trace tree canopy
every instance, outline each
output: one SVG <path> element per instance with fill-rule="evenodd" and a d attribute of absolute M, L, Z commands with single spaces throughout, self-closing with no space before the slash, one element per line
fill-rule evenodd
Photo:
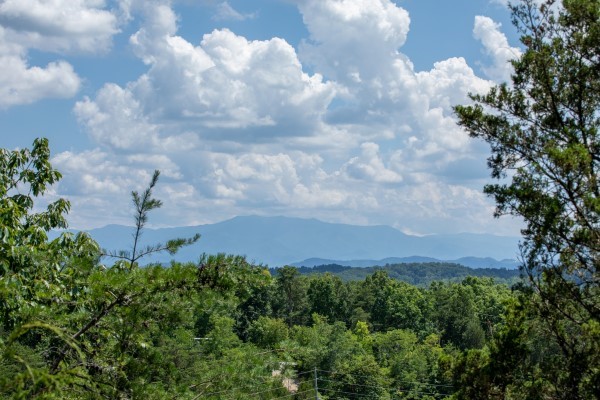
<path fill-rule="evenodd" d="M 514 24 L 519 29 L 525 53 L 513 62 L 512 82 L 497 86 L 485 95 L 472 95 L 474 105 L 455 107 L 460 123 L 473 137 L 484 139 L 492 147 L 488 162 L 492 175 L 501 182 L 485 186 L 485 192 L 494 197 L 497 205 L 496 215 L 511 214 L 522 218 L 525 223 L 521 248 L 523 270 L 529 279 L 531 294 L 527 299 L 543 323 L 539 327 L 558 349 L 547 378 L 555 388 L 544 388 L 558 398 L 590 398 L 594 393 L 598 396 L 600 340 L 600 276 L 598 272 L 600 249 L 600 190 L 599 186 L 600 146 L 600 2 L 596 0 L 581 0 L 545 1 L 523 0 L 511 6 Z"/>
<path fill-rule="evenodd" d="M 200 255 L 197 263 L 139 266 L 142 256 L 159 251 L 174 252 L 199 238 L 175 239 L 144 248 L 138 245 L 150 212 L 162 205 L 152 194 L 160 172 L 152 173 L 147 189 L 131 192 L 134 211 L 133 241 L 128 250 L 107 254 L 88 235 L 65 233 L 49 241 L 48 230 L 65 228 L 70 204 L 64 199 L 47 198 L 49 187 L 59 181 L 60 173 L 51 167 L 48 140 L 37 139 L 31 149 L 0 150 L 0 399 L 600 399 L 600 212 L 598 169 L 600 166 L 598 129 L 600 124 L 600 0 L 523 0 L 511 6 L 515 24 L 521 32 L 525 53 L 514 61 L 513 81 L 494 87 L 488 94 L 472 96 L 473 104 L 455 107 L 459 122 L 474 137 L 484 139 L 492 147 L 489 160 L 492 176 L 499 180 L 484 190 L 496 199 L 497 215 L 510 214 L 524 218 L 521 268 L 526 279 L 511 286 L 497 284 L 491 277 L 460 277 L 460 281 L 429 282 L 445 273 L 433 267 L 420 287 L 394 278 L 410 278 L 429 273 L 415 265 L 368 270 L 369 275 L 344 280 L 333 274 L 303 274 L 291 266 L 273 271 L 251 264 L 241 255 Z M 333 273 L 348 272 L 335 266 Z"/>
<path fill-rule="evenodd" d="M 65 227 L 68 204 L 64 199 L 50 204 L 45 211 L 35 213 L 32 202 L 44 203 L 43 192 L 61 177 L 51 166 L 47 140 L 39 139 L 31 150 L 3 151 L 1 210 L 6 219 L 0 256 L 4 262 L 0 277 L 0 398 L 90 399 L 111 398 L 187 399 L 252 398 L 314 398 L 316 392 L 322 398 L 442 398 L 454 393 L 452 366 L 458 363 L 460 352 L 475 343 L 465 332 L 475 332 L 479 347 L 488 342 L 494 329 L 502 325 L 501 315 L 511 290 L 505 285 L 496 285 L 491 279 L 471 277 L 460 282 L 439 283 L 427 289 L 393 279 L 382 269 L 360 281 L 346 282 L 333 275 L 302 275 L 293 267 L 280 268 L 272 277 L 266 267 L 251 265 L 242 255 L 200 255 L 198 263 L 139 266 L 141 257 L 154 251 L 172 251 L 199 238 L 178 239 L 144 248 L 138 245 L 150 212 L 161 204 L 152 194 L 160 174 L 155 171 L 146 190 L 132 193 L 134 220 L 131 250 L 105 254 L 89 236 L 65 234 L 50 242 L 46 236 L 49 229 Z M 468 293 L 469 308 L 462 307 L 457 294 Z"/>

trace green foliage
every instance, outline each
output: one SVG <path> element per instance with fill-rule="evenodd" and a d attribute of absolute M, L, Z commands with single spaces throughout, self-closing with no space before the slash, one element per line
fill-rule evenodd
<path fill-rule="evenodd" d="M 492 280 L 476 278 L 468 278 L 459 284 L 449 284 L 439 283 L 432 285 L 431 290 L 434 304 L 432 316 L 437 325 L 438 330 L 442 333 L 442 341 L 462 349 L 475 348 L 481 348 L 493 335 L 498 326 L 502 323 L 502 318 L 505 307 L 511 296 L 509 289 L 501 285 L 494 285 Z"/>
<path fill-rule="evenodd" d="M 166 297 L 195 293 L 193 289 L 197 286 L 195 266 L 189 266 L 187 274 L 184 268 L 148 268 L 142 272 L 132 268 L 143 253 L 133 251 L 128 270 L 121 268 L 122 262 L 107 270 L 98 263 L 100 253 L 97 244 L 84 234 L 64 233 L 53 241 L 48 241 L 47 232 L 51 229 L 66 227 L 65 213 L 69 210 L 69 203 L 61 199 L 49 204 L 43 212 L 34 213 L 34 199 L 41 197 L 50 185 L 58 181 L 60 174 L 51 167 L 47 140 L 39 139 L 34 142 L 32 150 L 0 151 L 0 212 L 2 239 L 0 246 L 0 351 L 3 373 L 0 379 L 0 393 L 17 398 L 65 398 L 67 391 L 75 398 L 103 396 L 114 397 L 119 393 L 134 393 L 137 381 L 144 378 L 146 368 L 138 362 L 152 345 L 152 327 L 155 322 L 167 331 L 183 318 L 174 316 L 182 310 L 171 307 L 175 299 L 166 301 Z M 138 239 L 149 211 L 161 203 L 151 198 L 151 190 L 159 176 L 155 172 L 150 187 L 139 200 Z M 153 250 L 174 250 L 197 239 L 175 240 Z M 171 305 L 159 317 L 157 305 Z"/>
<path fill-rule="evenodd" d="M 200 259 L 197 276 L 198 283 L 201 287 L 224 292 L 233 291 L 241 300 L 247 300 L 253 293 L 253 289 L 266 285 L 270 276 L 268 271 L 264 268 L 256 267 L 251 264 L 242 256 L 227 255 L 223 253 L 215 255 L 209 255 L 203 254 Z"/>
<path fill-rule="evenodd" d="M 424 394 L 435 392 L 452 393 L 451 377 L 442 363 L 443 358 L 450 356 L 440 345 L 439 336 L 431 335 L 423 340 L 419 340 L 415 333 L 409 330 L 391 330 L 387 332 L 375 334 L 373 340 L 374 354 L 378 364 L 390 370 L 390 377 L 397 396 L 401 398 L 420 398 Z"/>
<path fill-rule="evenodd" d="M 266 268 L 250 264 L 244 257 L 224 254 L 202 255 L 197 264 L 152 265 L 139 269 L 140 257 L 159 251 L 174 251 L 197 240 L 197 236 L 141 248 L 139 243 L 150 212 L 162 204 L 151 195 L 160 175 L 155 172 L 146 191 L 132 193 L 135 227 L 131 250 L 111 254 L 117 261 L 107 268 L 100 263 L 100 250 L 88 236 L 64 234 L 54 241 L 47 241 L 46 231 L 63 225 L 65 208 L 55 207 L 37 217 L 27 201 L 14 199 L 23 186 L 32 185 L 39 196 L 46 189 L 35 178 L 50 184 L 60 177 L 50 167 L 46 141 L 36 141 L 36 151 L 4 152 L 5 158 L 30 158 L 27 180 L 5 174 L 2 179 L 7 182 L 1 204 L 3 215 L 20 215 L 2 227 L 8 239 L 1 246 L 0 260 L 4 260 L 0 284 L 0 398 L 94 399 L 107 398 L 181 399 L 314 398 L 317 388 L 321 399 L 385 398 L 439 398 L 452 394 L 451 378 L 467 387 L 457 395 L 470 396 L 469 385 L 477 379 L 487 379 L 478 368 L 498 368 L 506 377 L 520 359 L 504 357 L 519 346 L 529 361 L 540 357 L 539 342 L 532 339 L 533 332 L 548 336 L 549 332 L 515 311 L 504 319 L 503 312 L 513 296 L 505 285 L 495 285 L 491 279 L 468 278 L 458 283 L 439 283 L 426 290 L 392 278 L 384 270 L 376 270 L 362 281 L 347 282 L 332 274 L 305 276 L 292 267 L 281 268 L 273 278 Z M 484 347 L 463 359 L 455 348 Z M 528 374 L 542 383 L 536 387 L 548 391 L 548 377 Z M 493 382 L 482 393 L 492 393 L 500 383 Z M 33 189 L 29 190 L 30 201 L 38 200 Z M 591 324 L 585 328 L 596 332 L 599 326 Z M 516 384 L 505 389 L 516 392 Z M 492 362 L 496 353 L 502 361 Z M 44 162 L 30 161 L 39 156 Z M 36 175 L 36 168 L 47 170 Z"/>
<path fill-rule="evenodd" d="M 299 272 L 304 275 L 317 275 L 329 273 L 340 278 L 343 282 L 365 280 L 367 276 L 371 275 L 380 270 L 385 271 L 389 277 L 398 280 L 403 281 L 412 285 L 423 287 L 429 286 L 432 282 L 445 281 L 458 282 L 469 276 L 484 277 L 488 277 L 493 278 L 496 282 L 511 285 L 519 281 L 519 271 L 493 268 L 477 268 L 475 269 L 452 263 L 440 262 L 430 263 L 413 263 L 391 264 L 383 266 L 367 267 L 363 268 L 359 267 L 346 267 L 338 265 L 323 265 L 312 268 L 302 267 L 298 268 Z"/>
<path fill-rule="evenodd" d="M 493 176 L 502 182 L 486 186 L 484 191 L 494 197 L 497 205 L 496 215 L 509 214 L 522 217 L 526 224 L 522 244 L 523 272 L 528 276 L 532 291 L 525 305 L 532 308 L 531 319 L 541 321 L 541 333 L 552 356 L 543 362 L 545 379 L 553 384 L 552 397 L 573 399 L 598 397 L 597 387 L 600 380 L 600 336 L 595 328 L 600 322 L 600 277 L 598 273 L 600 242 L 600 190 L 598 176 L 600 165 L 600 51 L 600 2 L 596 0 L 565 0 L 561 2 L 524 0 L 511 7 L 514 23 L 521 33 L 525 52 L 513 65 L 512 85 L 504 84 L 494 88 L 488 94 L 472 96 L 475 105 L 455 107 L 460 123 L 473 137 L 481 138 L 490 144 L 492 154 L 488 160 Z M 511 385 L 514 378 L 507 375 L 505 385 Z M 530 364 L 531 368 L 541 368 L 541 361 Z M 524 326 L 537 323 L 529 320 Z"/>
<path fill-rule="evenodd" d="M 47 233 L 50 229 L 65 228 L 67 224 L 64 215 L 70 208 L 70 203 L 62 198 L 48 204 L 42 212 L 34 212 L 36 197 L 44 195 L 50 185 L 58 181 L 62 176 L 49 164 L 50 152 L 47 139 L 36 139 L 31 150 L 27 149 L 10 151 L 0 149 L 0 320 L 2 328 L 9 331 L 17 326 L 34 318 L 40 309 L 54 302 L 66 302 L 77 296 L 82 287 L 77 286 L 77 278 L 89 271 L 90 261 L 94 259 L 98 253 L 98 246 L 85 234 L 74 235 L 65 233 L 49 243 Z M 71 269 L 70 261 L 77 257 L 81 266 L 85 266 L 85 271 Z"/>
<path fill-rule="evenodd" d="M 309 313 L 307 313 L 308 306 L 307 302 L 307 285 L 306 281 L 300 278 L 300 274 L 296 268 L 286 266 L 277 270 L 275 296 L 275 300 L 273 303 L 273 311 L 276 316 L 282 318 L 291 326 L 295 324 L 304 324 L 308 319 Z"/>
<path fill-rule="evenodd" d="M 330 274 L 315 277 L 309 280 L 307 292 L 308 303 L 308 307 L 311 313 L 316 313 L 327 318 L 330 321 L 340 320 L 345 321 L 348 316 L 348 292 L 341 279 Z"/>
<path fill-rule="evenodd" d="M 324 394 L 336 399 L 353 399 L 358 397 L 368 399 L 390 399 L 389 388 L 385 373 L 377 363 L 372 355 L 367 354 L 365 355 L 359 355 L 340 361 L 336 367 L 336 371 L 332 372 L 320 381 L 326 385 L 320 389 Z"/>
<path fill-rule="evenodd" d="M 219 399 L 270 399 L 291 395 L 282 385 L 282 379 L 286 376 L 283 374 L 274 376 L 273 371 L 281 368 L 278 360 L 271 355 L 252 346 L 244 345 L 227 350 L 220 358 L 206 360 L 199 365 L 188 391 L 195 395 L 186 398 Z"/>
<path fill-rule="evenodd" d="M 28 398 L 35 394 L 48 398 L 54 398 L 53 392 L 42 389 L 59 387 L 64 384 L 81 385 L 87 380 L 85 371 L 73 370 L 59 374 L 50 373 L 45 367 L 46 356 L 40 355 L 35 345 L 41 342 L 54 344 L 71 350 L 81 363 L 86 357 L 77 342 L 53 321 L 51 309 L 69 310 L 88 290 L 85 280 L 94 270 L 99 251 L 98 246 L 85 234 L 72 235 L 66 232 L 53 241 L 48 241 L 47 232 L 51 229 L 66 228 L 65 214 L 70 208 L 68 201 L 61 199 L 48 203 L 42 212 L 33 212 L 41 207 L 35 203 L 62 176 L 49 164 L 50 154 L 47 139 L 36 139 L 31 149 L 8 151 L 0 148 L 0 334 L 0 356 L 4 371 L 0 378 L 0 392 L 5 391 L 15 398 Z"/>
<path fill-rule="evenodd" d="M 289 334 L 288 328 L 284 321 L 280 319 L 275 319 L 263 316 L 261 316 L 251 324 L 248 335 L 250 341 L 260 347 L 267 348 L 275 348 L 279 343 L 288 338 Z"/>
<path fill-rule="evenodd" d="M 357 297 L 357 306 L 369 314 L 371 323 L 375 330 L 381 330 L 397 328 L 403 328 L 411 329 L 424 335 L 428 332 L 430 328 L 427 319 L 430 309 L 430 302 L 420 289 L 408 284 L 391 279 L 384 270 L 380 270 L 369 276 L 362 282 L 360 290 L 361 294 Z"/>

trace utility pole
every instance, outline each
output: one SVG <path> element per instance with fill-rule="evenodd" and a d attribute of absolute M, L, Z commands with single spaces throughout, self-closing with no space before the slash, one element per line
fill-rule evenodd
<path fill-rule="evenodd" d="M 314 381 L 315 395 L 315 399 L 318 400 L 319 400 L 318 390 L 317 375 L 317 369 L 315 366 L 314 371 Z"/>

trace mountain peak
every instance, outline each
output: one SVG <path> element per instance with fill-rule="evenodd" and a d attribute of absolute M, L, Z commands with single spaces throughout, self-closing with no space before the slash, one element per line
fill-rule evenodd
<path fill-rule="evenodd" d="M 385 260 L 391 258 L 419 257 L 423 259 L 454 260 L 465 257 L 504 259 L 514 259 L 517 255 L 518 238 L 471 234 L 466 238 L 463 234 L 418 236 L 407 235 L 392 227 L 383 225 L 365 226 L 323 222 L 319 220 L 280 216 L 270 216 L 247 215 L 235 217 L 219 223 L 188 227 L 149 229 L 144 232 L 142 244 L 153 244 L 166 241 L 174 237 L 186 237 L 201 233 L 201 240 L 192 246 L 183 248 L 176 256 L 162 255 L 146 262 L 167 262 L 172 258 L 181 261 L 197 261 L 202 253 L 214 254 L 220 252 L 245 255 L 249 260 L 271 266 L 280 266 L 311 258 L 331 260 Z M 103 228 L 91 230 L 91 234 L 104 249 L 113 250 L 130 248 L 132 227 L 110 225 Z"/>

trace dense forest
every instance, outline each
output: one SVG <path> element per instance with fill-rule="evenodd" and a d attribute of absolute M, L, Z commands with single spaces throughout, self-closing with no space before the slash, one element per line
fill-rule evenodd
<path fill-rule="evenodd" d="M 0 366 L 1 394 L 8 398 L 234 398 L 313 398 L 317 391 L 325 398 L 436 398 L 457 392 L 454 375 L 464 349 L 482 348 L 500 327 L 506 306 L 516 298 L 507 285 L 495 284 L 492 279 L 470 277 L 459 283 L 433 283 L 427 290 L 390 278 L 385 270 L 377 271 L 360 281 L 345 282 L 330 274 L 303 276 L 295 267 L 278 268 L 273 277 L 265 267 L 250 265 L 243 257 L 228 255 L 203 256 L 199 263 L 141 267 L 137 263 L 144 255 L 157 251 L 172 251 L 199 238 L 179 239 L 149 248 L 135 249 L 151 210 L 161 205 L 151 194 L 158 177 L 156 173 L 146 192 L 133 194 L 136 227 L 131 251 L 106 255 L 86 234 L 66 234 L 49 243 L 44 238 L 47 228 L 64 226 L 63 214 L 69 205 L 61 201 L 50 205 L 44 213 L 27 213 L 7 224 L 3 238 L 2 335 L 3 357 Z M 30 184 L 34 193 L 60 176 L 48 163 L 49 151 L 46 140 L 37 140 L 32 149 L 2 153 L 4 163 L 13 174 L 8 181 Z M 32 196 L 4 196 L 3 211 L 15 213 L 28 211 Z M 107 269 L 100 261 L 102 256 L 118 260 Z"/>
<path fill-rule="evenodd" d="M 459 282 L 468 277 L 485 277 L 492 278 L 498 283 L 503 283 L 510 286 L 520 281 L 520 271 L 514 270 L 491 268 L 482 268 L 474 269 L 453 263 L 441 262 L 428 262 L 426 263 L 413 263 L 387 264 L 382 266 L 366 267 L 352 267 L 335 264 L 320 265 L 313 267 L 299 267 L 298 272 L 303 275 L 311 275 L 329 273 L 338 277 L 345 281 L 363 280 L 377 271 L 384 271 L 391 278 L 403 281 L 416 286 L 425 287 L 436 281 L 450 281 Z M 272 276 L 277 273 L 277 269 L 269 269 Z"/>
<path fill-rule="evenodd" d="M 235 255 L 199 255 L 198 263 L 140 266 L 146 254 L 175 251 L 200 239 L 198 235 L 140 248 L 139 242 L 152 211 L 162 204 L 152 193 L 160 178 L 157 170 L 144 192 L 132 192 L 134 230 L 132 240 L 121 252 L 105 253 L 89 235 L 65 233 L 49 241 L 48 231 L 65 228 L 70 203 L 62 198 L 49 204 L 44 195 L 62 176 L 52 166 L 48 140 L 38 138 L 30 149 L 0 150 L 0 398 L 96 399 L 600 399 L 600 295 L 599 291 L 600 195 L 598 172 L 600 161 L 600 2 L 596 0 L 522 0 L 511 8 L 525 51 L 514 63 L 513 83 L 497 86 L 485 95 L 472 95 L 473 104 L 454 108 L 460 125 L 471 135 L 490 144 L 489 166 L 498 183 L 484 187 L 497 203 L 496 215 L 519 215 L 525 222 L 521 247 L 523 279 L 509 285 L 489 278 L 469 276 L 455 281 L 415 281 L 419 286 L 399 280 L 400 270 L 394 267 L 369 270 L 366 276 L 350 280 L 330 273 L 304 274 L 290 266 L 271 271 Z M 414 278 L 420 270 L 403 271 Z"/>

